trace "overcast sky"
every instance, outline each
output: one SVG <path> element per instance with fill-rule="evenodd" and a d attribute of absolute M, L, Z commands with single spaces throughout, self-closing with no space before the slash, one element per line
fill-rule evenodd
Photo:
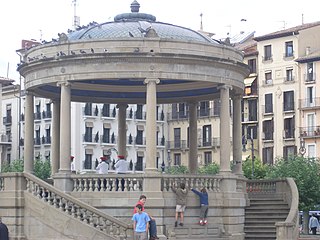
<path fill-rule="evenodd" d="M 161 22 L 169 23 L 197 30 L 200 30 L 200 14 L 202 13 L 203 30 L 214 33 L 217 39 L 226 37 L 228 33 L 232 36 L 242 31 L 256 31 L 257 36 L 298 25 L 309 22 L 320 21 L 320 0 L 293 1 L 289 0 L 270 0 L 266 1 L 248 0 L 226 0 L 222 1 L 208 0 L 137 0 L 141 4 L 140 12 L 152 14 Z M 72 29 L 74 12 L 73 0 L 0 0 L 0 7 L 1 11 L 0 18 L 1 27 L 0 44 L 0 76 L 11 78 L 18 81 L 19 75 L 16 71 L 16 66 L 19 61 L 19 57 L 15 51 L 20 48 L 22 39 L 49 40 L 56 38 L 57 34 Z M 76 15 L 80 17 L 80 25 L 85 25 L 92 21 L 100 23 L 112 21 L 115 15 L 126 12 L 130 12 L 130 5 L 134 0 L 77 0 Z"/>

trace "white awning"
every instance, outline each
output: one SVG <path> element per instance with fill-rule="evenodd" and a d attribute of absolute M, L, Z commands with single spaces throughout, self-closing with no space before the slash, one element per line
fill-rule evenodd
<path fill-rule="evenodd" d="M 137 128 L 139 131 L 144 131 L 144 126 L 142 125 L 138 125 Z"/>
<path fill-rule="evenodd" d="M 249 76 L 249 77 L 244 79 L 245 88 L 246 87 L 250 87 L 256 78 L 258 76 Z"/>
<path fill-rule="evenodd" d="M 138 157 L 144 157 L 144 152 L 140 151 L 138 151 L 137 154 Z"/>
<path fill-rule="evenodd" d="M 86 122 L 85 125 L 87 127 L 93 127 L 93 122 Z"/>
<path fill-rule="evenodd" d="M 103 127 L 106 128 L 110 129 L 111 128 L 111 124 L 109 123 L 103 123 Z"/>
<path fill-rule="evenodd" d="M 85 149 L 85 153 L 87 154 L 91 154 L 92 155 L 93 153 L 93 149 Z"/>

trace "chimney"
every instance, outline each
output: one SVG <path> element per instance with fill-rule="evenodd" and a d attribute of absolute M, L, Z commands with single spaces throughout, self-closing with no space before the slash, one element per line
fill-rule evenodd
<path fill-rule="evenodd" d="M 310 47 L 306 47 L 305 54 L 307 57 L 310 53 Z"/>

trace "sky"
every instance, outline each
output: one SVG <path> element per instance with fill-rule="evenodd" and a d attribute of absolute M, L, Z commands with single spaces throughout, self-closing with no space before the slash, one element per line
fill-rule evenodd
<path fill-rule="evenodd" d="M 306 23 L 320 21 L 319 9 L 320 5 L 319 0 L 292 1 L 288 0 L 270 0 L 266 1 L 246 0 L 231 0 L 227 1 L 203 0 L 137 0 L 140 4 L 140 12 L 155 15 L 158 21 L 185 27 L 199 31 L 202 13 L 202 25 L 204 31 L 215 33 L 214 38 L 219 39 L 235 35 L 241 31 L 255 31 L 255 36 L 259 36 L 276 31 Z M 90 22 L 94 21 L 101 23 L 112 21 L 117 14 L 130 12 L 130 5 L 134 0 L 18 0 L 0 0 L 0 7 L 1 11 L 0 18 L 1 29 L 0 42 L 0 76 L 10 78 L 19 82 L 19 73 L 15 70 L 20 58 L 15 51 L 20 48 L 22 39 L 28 40 L 33 39 L 38 41 L 56 39 L 58 34 L 73 28 L 73 18 L 75 14 L 80 17 L 80 25 L 86 25 Z M 76 8 L 73 7 L 76 2 Z"/>

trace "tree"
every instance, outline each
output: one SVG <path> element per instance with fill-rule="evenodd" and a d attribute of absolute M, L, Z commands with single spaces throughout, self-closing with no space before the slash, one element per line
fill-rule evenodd
<path fill-rule="evenodd" d="M 313 158 L 306 158 L 298 156 L 293 156 L 286 159 L 281 158 L 277 160 L 276 164 L 270 168 L 267 174 L 267 178 L 283 178 L 290 177 L 294 179 L 298 189 L 299 193 L 299 209 L 304 211 L 304 219 L 308 219 L 304 222 L 304 231 L 308 231 L 308 220 L 309 214 L 307 213 L 311 210 L 315 210 L 319 206 L 320 198 L 320 164 L 319 159 Z"/>
<path fill-rule="evenodd" d="M 46 160 L 36 159 L 34 163 L 34 175 L 44 180 L 48 179 L 51 175 L 51 165 L 50 160 Z M 18 160 L 14 160 L 12 163 L 8 164 L 4 164 L 2 167 L 1 172 L 23 172 L 24 168 L 24 161 L 20 159 L 16 159 Z"/>
<path fill-rule="evenodd" d="M 255 157 L 254 164 L 254 176 L 252 176 L 252 161 L 250 157 L 247 157 L 245 161 L 243 161 L 242 166 L 244 176 L 249 179 L 261 179 L 265 178 L 268 171 L 269 165 L 262 164 L 262 161 L 259 159 Z"/>

